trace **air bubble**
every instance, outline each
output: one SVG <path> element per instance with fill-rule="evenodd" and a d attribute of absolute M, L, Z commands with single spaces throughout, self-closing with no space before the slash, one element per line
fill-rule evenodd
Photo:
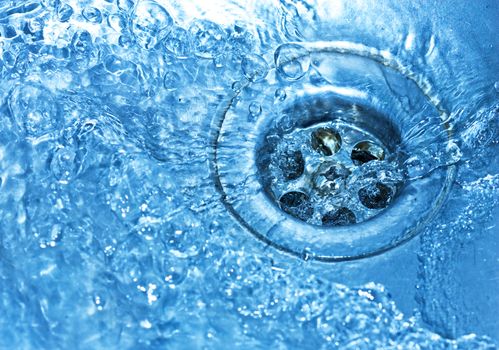
<path fill-rule="evenodd" d="M 240 81 L 236 81 L 232 83 L 231 88 L 233 91 L 237 93 L 240 92 L 243 86 L 243 85 Z"/>
<path fill-rule="evenodd" d="M 340 164 L 334 164 L 328 167 L 327 167 L 326 171 L 320 174 L 323 176 L 328 180 L 333 181 L 338 179 L 339 178 L 343 178 L 343 179 L 347 178 L 350 174 L 350 172 L 344 165 Z"/>
<path fill-rule="evenodd" d="M 132 25 L 131 29 L 139 45 L 143 48 L 148 50 L 154 48 L 168 33 L 173 23 L 173 20 L 167 11 L 160 5 L 154 1 L 150 0 L 140 1 L 134 10 L 131 16 Z"/>
<path fill-rule="evenodd" d="M 181 84 L 181 79 L 179 75 L 175 72 L 174 71 L 170 71 L 165 74 L 163 81 L 164 85 L 164 87 L 167 89 L 171 91 L 176 90 Z"/>
<path fill-rule="evenodd" d="M 499 81 L 498 81 L 494 83 L 494 85 L 495 91 L 499 93 Z"/>
<path fill-rule="evenodd" d="M 164 45 L 167 50 L 181 60 L 189 57 L 192 51 L 192 37 L 188 31 L 181 27 L 174 27 L 171 31 L 167 36 L 164 42 Z"/>
<path fill-rule="evenodd" d="M 252 34 L 239 25 L 235 25 L 233 31 L 230 36 L 228 40 L 228 44 L 231 45 L 232 51 L 236 56 L 242 56 L 252 51 L 252 50 L 255 45 L 255 40 Z"/>
<path fill-rule="evenodd" d="M 252 82 L 258 82 L 263 80 L 267 75 L 269 67 L 265 59 L 260 56 L 256 54 L 249 54 L 242 59 L 241 65 L 243 73 L 248 80 Z"/>
<path fill-rule="evenodd" d="M 87 7 L 82 10 L 82 15 L 85 19 L 86 20 L 91 23 L 101 23 L 102 21 L 102 15 L 100 10 L 94 7 Z"/>
<path fill-rule="evenodd" d="M 8 51 L 4 51 L 3 55 L 2 56 L 2 60 L 0 60 L 1 63 L 3 60 L 3 63 L 5 67 L 10 69 L 14 67 L 16 62 L 16 57 L 12 52 Z"/>
<path fill-rule="evenodd" d="M 130 47 L 133 42 L 132 38 L 128 35 L 124 34 L 119 37 L 118 42 L 121 47 L 126 48 Z"/>
<path fill-rule="evenodd" d="M 91 35 L 87 30 L 83 30 L 75 33 L 72 39 L 71 46 L 73 53 L 77 59 L 88 57 L 90 52 L 93 48 L 93 44 Z"/>
<path fill-rule="evenodd" d="M 29 30 L 33 33 L 36 33 L 42 30 L 43 28 L 44 23 L 42 19 L 40 18 L 34 18 L 28 21 Z"/>
<path fill-rule="evenodd" d="M 275 92 L 275 96 L 276 100 L 281 101 L 281 102 L 285 100 L 287 96 L 286 91 L 284 89 L 278 88 Z"/>
<path fill-rule="evenodd" d="M 109 16 L 108 15 L 107 21 L 108 25 L 114 30 L 119 33 L 126 27 L 126 23 L 124 17 L 121 15 L 117 14 L 113 14 Z"/>
<path fill-rule="evenodd" d="M 57 149 L 54 153 L 50 166 L 52 173 L 57 180 L 62 184 L 66 184 L 72 179 L 73 179 L 77 171 L 75 163 L 75 159 L 76 155 L 74 151 L 69 148 L 63 147 Z"/>
<path fill-rule="evenodd" d="M 250 114 L 255 117 L 260 115 L 262 112 L 262 108 L 260 104 L 256 102 L 251 102 L 248 109 Z"/>
<path fill-rule="evenodd" d="M 310 66 L 310 56 L 308 51 L 303 47 L 297 44 L 283 44 L 276 49 L 274 56 L 277 71 L 285 80 L 294 81 L 300 79 L 306 74 Z"/>
<path fill-rule="evenodd" d="M 70 5 L 66 4 L 62 4 L 58 9 L 57 14 L 57 18 L 59 21 L 64 23 L 65 22 L 69 21 L 74 12 L 73 8 Z"/>
<path fill-rule="evenodd" d="M 366 207 L 370 209 L 380 209 L 385 208 L 389 204 L 392 199 L 393 193 L 392 189 L 388 186 L 379 182 L 361 188 L 358 192 L 359 199 L 362 204 Z"/>
<path fill-rule="evenodd" d="M 10 96 L 9 103 L 11 114 L 18 129 L 22 133 L 26 133 L 27 136 L 34 137 L 39 137 L 53 131 L 54 127 L 59 123 L 59 117 L 57 105 L 49 91 L 42 87 L 37 85 L 25 85 L 15 89 Z"/>
<path fill-rule="evenodd" d="M 119 75 L 126 71 L 132 70 L 134 66 L 133 63 L 129 62 L 130 61 L 123 60 L 119 57 L 115 55 L 110 55 L 105 58 L 105 59 L 103 63 L 106 70 L 108 72 L 112 74 Z"/>
<path fill-rule="evenodd" d="M 195 20 L 188 29 L 193 38 L 194 47 L 196 55 L 202 58 L 212 58 L 220 55 L 222 52 L 225 46 L 226 35 L 223 29 L 216 23 L 206 20 Z"/>
<path fill-rule="evenodd" d="M 117 0 L 117 5 L 120 10 L 125 11 L 125 12 L 130 10 L 133 6 L 133 4 L 132 0 Z"/>
<path fill-rule="evenodd" d="M 94 293 L 93 297 L 93 301 L 97 309 L 97 310 L 102 311 L 106 304 L 106 300 L 105 295 L 104 293 Z"/>

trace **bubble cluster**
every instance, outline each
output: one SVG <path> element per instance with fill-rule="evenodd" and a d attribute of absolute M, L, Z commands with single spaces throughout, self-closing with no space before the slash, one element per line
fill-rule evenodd
<path fill-rule="evenodd" d="M 159 4 L 152 0 L 141 0 L 136 5 L 131 15 L 131 30 L 140 46 L 149 50 L 154 48 L 158 42 L 163 40 L 170 30 L 173 23 L 173 20 L 169 13 Z"/>
<path fill-rule="evenodd" d="M 189 26 L 189 32 L 192 36 L 193 40 L 193 45 L 195 54 L 203 58 L 212 58 L 221 55 L 226 44 L 226 34 L 222 28 L 216 23 L 206 20 L 196 20 Z"/>
<path fill-rule="evenodd" d="M 180 59 L 189 57 L 192 51 L 192 40 L 189 32 L 185 29 L 181 27 L 173 27 L 173 28 L 168 35 L 165 40 L 164 44 L 166 49 Z"/>

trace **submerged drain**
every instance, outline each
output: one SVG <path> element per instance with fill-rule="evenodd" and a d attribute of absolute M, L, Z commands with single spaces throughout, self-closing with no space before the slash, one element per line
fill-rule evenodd
<path fill-rule="evenodd" d="M 337 261 L 357 259 L 382 253 L 410 239 L 429 221 L 441 205 L 454 174 L 454 166 L 438 166 L 423 174 L 412 169 L 418 154 L 426 142 L 444 149 L 450 141 L 450 133 L 443 121 L 446 115 L 433 104 L 414 79 L 400 73 L 389 60 L 383 60 L 381 54 L 369 56 L 375 51 L 365 48 L 327 47 L 309 44 L 308 51 L 312 63 L 307 74 L 291 80 L 279 69 L 272 70 L 265 80 L 247 85 L 232 100 L 215 127 L 212 167 L 216 185 L 229 212 L 255 237 L 276 248 L 294 255 L 324 261 Z"/>
<path fill-rule="evenodd" d="M 260 180 L 269 197 L 275 200 L 284 211 L 292 216 L 312 225 L 343 226 L 363 222 L 376 215 L 390 204 L 395 197 L 403 183 L 403 160 L 396 150 L 401 141 L 399 131 L 388 119 L 367 108 L 361 108 L 357 105 L 345 106 L 333 113 L 322 108 L 335 108 L 334 101 L 323 101 L 324 96 L 309 96 L 307 105 L 315 104 L 314 112 L 303 111 L 301 101 L 291 107 L 283 113 L 301 122 L 290 130 L 277 126 L 269 128 L 256 152 L 256 162 L 260 175 Z M 372 161 L 369 167 L 363 165 Z M 376 130 L 382 131 L 377 135 Z"/>

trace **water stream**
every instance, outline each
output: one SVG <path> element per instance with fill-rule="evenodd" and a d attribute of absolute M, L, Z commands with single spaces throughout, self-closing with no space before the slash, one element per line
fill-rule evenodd
<path fill-rule="evenodd" d="M 407 1 L 342 1 L 302 0 L 260 1 L 94 0 L 0 0 L 0 297 L 0 347 L 25 349 L 96 348 L 145 349 L 269 349 L 495 349 L 499 340 L 498 257 L 499 119 L 498 3 L 494 1 L 431 1 L 417 5 Z"/>

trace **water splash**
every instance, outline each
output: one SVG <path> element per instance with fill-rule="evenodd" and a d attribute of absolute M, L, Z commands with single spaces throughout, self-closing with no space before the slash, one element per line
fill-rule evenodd
<path fill-rule="evenodd" d="M 5 2 L 0 5 L 0 233 L 0 303 L 4 306 L 0 324 L 0 346 L 8 348 L 108 347 L 133 348 L 224 348 L 233 343 L 236 348 L 294 346 L 304 348 L 493 348 L 492 340 L 464 333 L 491 333 L 478 322 L 465 320 L 459 294 L 461 248 L 492 234 L 489 208 L 496 208 L 497 120 L 497 82 L 497 65 L 484 66 L 481 59 L 467 58 L 474 68 L 462 72 L 455 70 L 465 59 L 450 44 L 462 47 L 472 40 L 445 39 L 447 33 L 432 24 L 408 30 L 408 24 L 383 18 L 399 18 L 413 10 L 400 5 L 383 8 L 384 17 L 367 15 L 377 11 L 366 5 L 320 1 L 281 1 L 278 8 L 265 2 L 244 6 L 230 2 L 218 7 L 147 0 L 85 3 L 46 0 L 23 3 Z M 328 83 L 311 58 L 305 41 L 349 40 L 385 50 L 434 87 L 426 92 L 452 112 L 450 118 L 457 141 L 437 153 L 440 138 L 428 143 L 428 122 L 412 129 L 408 139 L 421 150 L 406 160 L 407 177 L 416 179 L 450 163 L 463 165 L 444 215 L 422 235 L 418 292 L 422 320 L 401 313 L 382 284 L 344 286 L 322 268 L 275 252 L 252 239 L 226 213 L 213 186 L 208 163 L 212 122 L 235 91 L 265 81 L 275 69 L 284 83 L 313 75 L 317 86 Z M 256 122 L 269 112 L 257 98 L 245 104 L 246 117 Z M 283 103 L 291 96 L 283 84 L 271 92 L 272 103 Z M 401 85 L 386 77 L 404 106 L 413 103 Z M 348 211 L 326 216 L 333 221 L 350 220 Z M 228 15 L 223 19 L 212 15 L 214 10 Z M 490 48 L 484 56 L 494 63 Z M 238 17 L 242 23 L 227 23 Z M 445 61 L 457 58 L 454 66 Z M 445 11 L 445 4 L 434 11 Z M 455 340 L 445 339 L 430 330 Z"/>

